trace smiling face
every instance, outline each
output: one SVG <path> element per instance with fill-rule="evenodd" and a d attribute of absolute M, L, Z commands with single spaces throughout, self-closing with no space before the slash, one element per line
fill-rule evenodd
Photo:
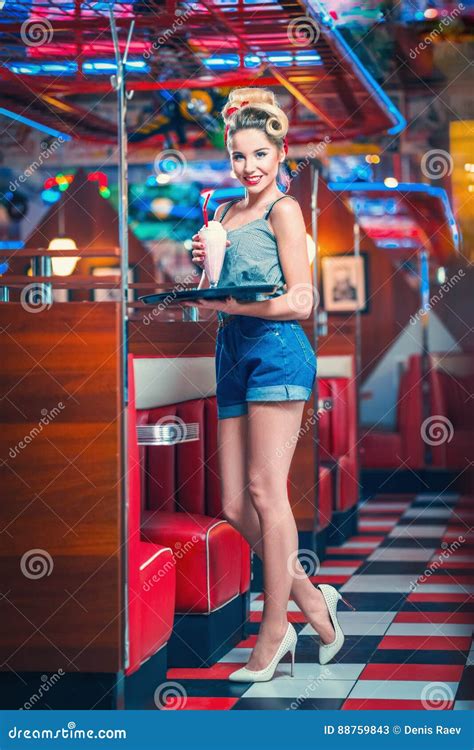
<path fill-rule="evenodd" d="M 250 191 L 255 193 L 260 192 L 275 182 L 278 172 L 278 168 L 284 154 L 284 149 L 279 150 L 267 137 L 263 131 L 253 128 L 239 130 L 232 138 L 230 144 L 230 153 L 232 168 L 238 180 Z"/>

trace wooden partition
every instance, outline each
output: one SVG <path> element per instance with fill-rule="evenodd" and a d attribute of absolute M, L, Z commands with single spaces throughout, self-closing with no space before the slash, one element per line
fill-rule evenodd
<path fill-rule="evenodd" d="M 121 333 L 118 303 L 96 303 L 55 304 L 38 312 L 18 303 L 0 303 L 1 372 L 0 377 L 0 527 L 1 533 L 0 662 L 2 671 L 116 672 L 123 667 L 123 629 L 121 489 L 121 396 L 120 369 Z"/>

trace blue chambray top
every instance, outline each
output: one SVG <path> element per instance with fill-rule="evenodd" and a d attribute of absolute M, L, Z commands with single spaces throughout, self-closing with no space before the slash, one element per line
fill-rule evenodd
<path fill-rule="evenodd" d="M 256 219 L 234 229 L 227 230 L 227 236 L 231 243 L 226 251 L 219 281 L 217 287 L 234 286 L 248 286 L 264 284 L 273 284 L 279 287 L 273 295 L 257 294 L 254 298 L 259 301 L 278 296 L 285 293 L 283 286 L 286 282 L 280 262 L 276 238 L 269 226 L 268 217 L 275 203 L 286 197 L 296 200 L 293 196 L 287 195 L 276 199 L 271 205 L 263 218 Z M 219 221 L 222 222 L 230 207 L 240 199 L 234 199 L 226 205 Z M 218 310 L 218 320 L 222 319 L 229 314 Z"/>

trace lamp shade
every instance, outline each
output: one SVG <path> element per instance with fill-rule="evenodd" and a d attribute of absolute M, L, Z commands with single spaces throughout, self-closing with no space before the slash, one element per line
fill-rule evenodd
<path fill-rule="evenodd" d="M 78 261 L 80 260 L 80 257 L 71 256 L 73 257 L 58 257 L 52 258 L 52 269 L 54 275 L 67 276 L 72 274 Z M 64 251 L 77 250 L 77 245 L 73 239 L 64 237 L 57 237 L 50 241 L 48 246 L 48 250 L 59 251 Z"/>

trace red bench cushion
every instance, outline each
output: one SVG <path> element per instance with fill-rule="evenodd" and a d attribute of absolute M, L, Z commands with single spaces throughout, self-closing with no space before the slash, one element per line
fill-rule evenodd
<path fill-rule="evenodd" d="M 144 539 L 173 548 L 176 567 L 176 612 L 185 613 L 210 613 L 241 593 L 242 571 L 242 539 L 240 534 L 226 521 L 199 514 L 158 512 L 148 511 L 144 515 L 142 526 L 142 534 Z"/>

